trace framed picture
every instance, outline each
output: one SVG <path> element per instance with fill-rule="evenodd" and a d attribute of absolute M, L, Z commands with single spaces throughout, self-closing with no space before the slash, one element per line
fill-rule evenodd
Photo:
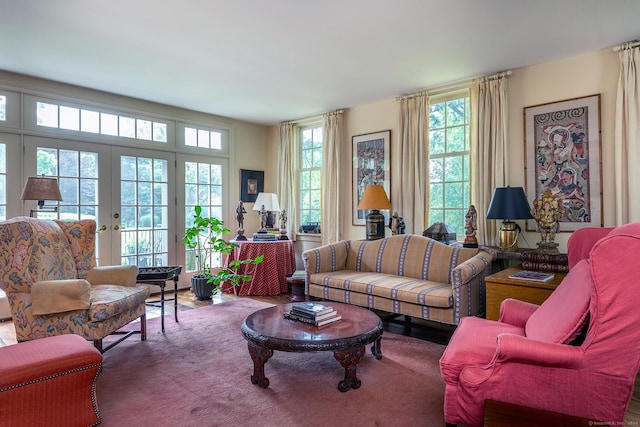
<path fill-rule="evenodd" d="M 390 200 L 390 140 L 391 130 L 362 135 L 352 136 L 352 143 L 353 167 L 353 176 L 352 180 L 353 190 L 352 196 L 353 204 L 353 225 L 365 225 L 367 211 L 357 209 L 362 196 L 367 185 L 382 185 Z"/>
<path fill-rule="evenodd" d="M 254 203 L 259 193 L 264 191 L 264 172 L 262 171 L 247 170 L 241 169 L 241 180 L 240 184 L 241 192 L 241 201 Z"/>
<path fill-rule="evenodd" d="M 588 96 L 533 106 L 524 108 L 526 185 L 527 197 L 530 203 L 539 198 L 548 189 L 564 208 L 564 215 L 559 221 L 559 231 L 564 232 L 574 231 L 584 226 L 603 226 L 602 208 L 601 138 L 600 121 L 600 94 Z M 527 231 L 537 231 L 536 220 L 527 220 Z"/>

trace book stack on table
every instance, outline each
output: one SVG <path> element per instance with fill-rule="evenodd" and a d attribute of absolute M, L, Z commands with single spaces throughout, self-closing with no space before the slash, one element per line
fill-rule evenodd
<path fill-rule="evenodd" d="M 549 254 L 532 251 L 533 252 L 523 252 L 521 255 L 522 268 L 525 270 L 529 270 L 551 272 L 567 273 L 569 269 L 568 266 L 568 258 L 567 254 Z"/>
<path fill-rule="evenodd" d="M 287 318 L 296 321 L 316 326 L 322 326 L 330 324 L 340 320 L 341 316 L 336 311 L 333 307 L 309 301 L 310 302 L 302 302 L 294 304 L 289 312 L 283 315 Z"/>

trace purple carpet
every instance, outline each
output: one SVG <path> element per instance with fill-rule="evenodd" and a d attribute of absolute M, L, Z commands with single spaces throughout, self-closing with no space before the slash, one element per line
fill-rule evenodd
<path fill-rule="evenodd" d="M 269 388 L 263 389 L 250 382 L 253 364 L 240 331 L 242 320 L 250 313 L 270 305 L 250 299 L 243 299 L 179 313 L 179 323 L 174 323 L 172 315 L 165 318 L 166 334 L 160 333 L 160 318 L 148 320 L 148 340 L 142 343 L 137 336 L 128 339 L 104 354 L 103 370 L 97 381 L 97 399 L 104 426 L 243 426 L 247 425 L 278 426 L 436 426 L 444 425 L 443 408 L 444 384 L 439 375 L 438 360 L 445 346 L 388 332 L 383 333 L 382 347 L 383 358 L 377 361 L 368 349 L 356 372 L 362 383 L 361 388 L 341 393 L 336 386 L 344 375 L 344 370 L 331 352 L 305 353 L 275 352 L 264 367 L 270 382 Z"/>

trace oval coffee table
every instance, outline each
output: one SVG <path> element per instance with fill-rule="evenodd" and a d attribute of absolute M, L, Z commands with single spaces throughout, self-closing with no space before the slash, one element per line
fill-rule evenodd
<path fill-rule="evenodd" d="M 248 316 L 243 322 L 241 329 L 242 334 L 248 342 L 248 349 L 254 364 L 254 373 L 251 377 L 251 382 L 267 389 L 269 382 L 264 373 L 264 365 L 273 354 L 274 350 L 292 352 L 333 351 L 335 357 L 345 369 L 345 378 L 337 384 L 340 392 L 360 388 L 361 382 L 356 375 L 356 368 L 365 351 L 365 345 L 373 343 L 371 350 L 378 360 L 382 357 L 380 342 L 383 331 L 382 321 L 375 313 L 357 306 L 333 302 L 324 302 L 320 304 L 332 306 L 343 319 L 320 328 L 285 318 L 284 314 L 289 312 L 294 304 L 284 304 L 260 310 Z"/>

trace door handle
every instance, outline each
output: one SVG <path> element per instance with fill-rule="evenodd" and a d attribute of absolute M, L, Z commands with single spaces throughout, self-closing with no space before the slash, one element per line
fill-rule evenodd
<path fill-rule="evenodd" d="M 106 225 L 102 225 L 98 230 L 99 231 L 105 231 L 107 229 Z"/>
<path fill-rule="evenodd" d="M 119 230 L 122 228 L 118 225 L 115 225 L 114 228 L 114 230 Z"/>

